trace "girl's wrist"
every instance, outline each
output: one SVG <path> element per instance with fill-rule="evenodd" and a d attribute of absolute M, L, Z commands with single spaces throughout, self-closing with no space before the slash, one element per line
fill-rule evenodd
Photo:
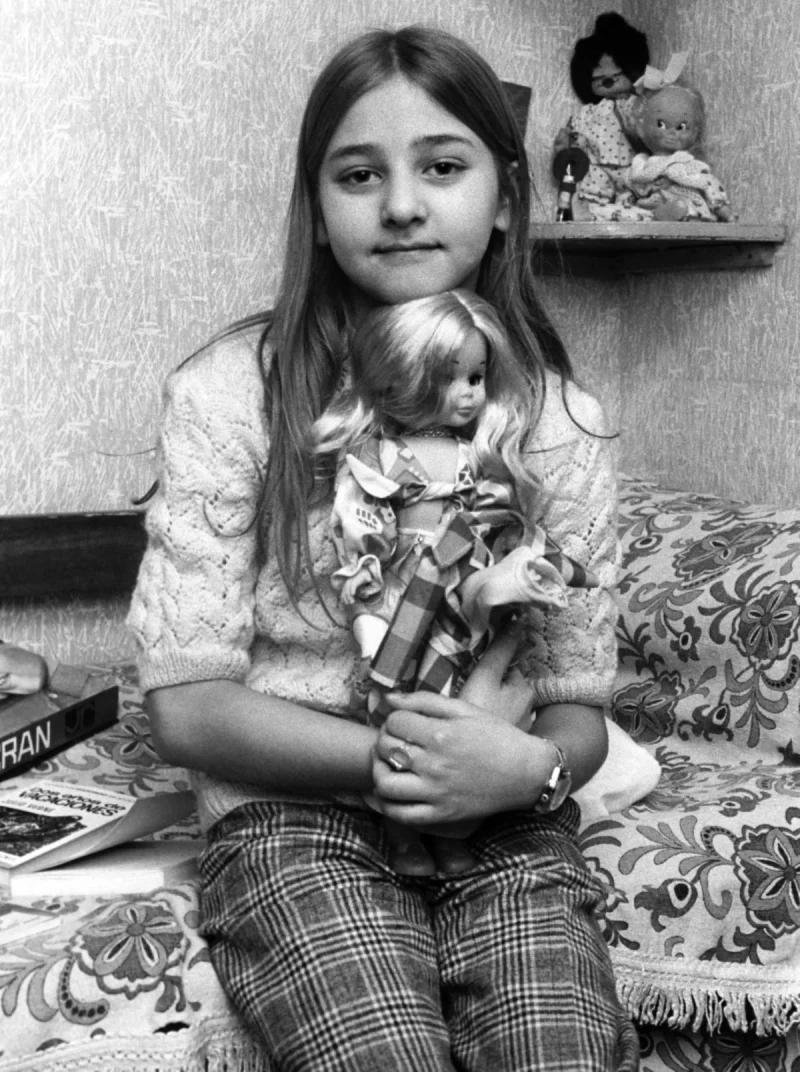
<path fill-rule="evenodd" d="M 519 782 L 520 810 L 532 810 L 540 801 L 556 764 L 560 762 L 561 757 L 557 748 L 550 740 L 529 733 L 525 738 L 526 744 L 523 774 Z"/>

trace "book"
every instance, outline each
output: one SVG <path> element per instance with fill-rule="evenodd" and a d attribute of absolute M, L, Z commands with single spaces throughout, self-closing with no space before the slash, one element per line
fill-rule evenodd
<path fill-rule="evenodd" d="M 194 796 L 191 791 L 162 793 L 142 798 L 137 798 L 98 786 L 75 785 L 65 781 L 32 778 L 9 791 L 0 791 L 0 885 L 8 887 L 11 874 L 43 870 L 137 838 L 144 837 L 189 816 L 194 810 Z"/>
<path fill-rule="evenodd" d="M 60 917 L 57 913 L 36 909 L 31 907 L 10 902 L 0 903 L 0 948 L 4 945 L 47 930 L 57 927 L 60 921 Z"/>
<path fill-rule="evenodd" d="M 52 679 L 52 687 L 24 696 L 10 696 L 0 701 L 0 780 L 20 773 L 47 756 L 57 753 L 84 738 L 114 724 L 118 713 L 118 686 L 110 685 L 107 677 L 98 678 L 87 675 L 81 694 L 76 695 L 71 689 L 80 687 L 80 678 L 74 673 L 68 675 L 65 668 L 60 675 L 56 672 Z M 71 688 L 69 692 L 58 688 L 59 683 Z"/>
<path fill-rule="evenodd" d="M 202 839 L 189 840 L 152 841 L 138 840 L 126 843 L 56 867 L 34 872 L 11 873 L 8 892 L 11 897 L 18 898 L 82 895 L 91 890 L 93 896 L 143 894 L 164 886 L 171 886 L 194 879 L 198 875 L 197 858 L 206 845 Z"/>

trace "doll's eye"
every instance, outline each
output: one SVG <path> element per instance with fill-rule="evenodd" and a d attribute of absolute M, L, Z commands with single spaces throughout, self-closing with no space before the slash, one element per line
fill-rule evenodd
<path fill-rule="evenodd" d="M 686 122 L 679 123 L 677 128 L 680 133 L 685 133 L 689 127 Z"/>
<path fill-rule="evenodd" d="M 658 120 L 657 123 L 657 128 L 660 130 L 664 130 L 666 129 L 666 125 L 664 121 L 662 120 Z"/>

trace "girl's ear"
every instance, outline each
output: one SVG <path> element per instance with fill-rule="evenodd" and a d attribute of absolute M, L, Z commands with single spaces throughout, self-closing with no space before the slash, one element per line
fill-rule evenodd
<path fill-rule="evenodd" d="M 504 233 L 508 231 L 511 224 L 511 187 L 516 184 L 518 177 L 518 163 L 515 161 L 508 165 L 500 185 L 498 200 L 498 208 L 494 224 L 495 229 Z"/>

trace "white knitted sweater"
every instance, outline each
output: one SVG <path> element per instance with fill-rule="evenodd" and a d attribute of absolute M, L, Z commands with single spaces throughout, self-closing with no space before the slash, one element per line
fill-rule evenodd
<path fill-rule="evenodd" d="M 333 625 L 319 605 L 309 582 L 298 597 L 306 622 L 293 609 L 274 561 L 256 569 L 253 509 L 265 469 L 269 440 L 256 350 L 257 333 L 239 334 L 212 345 L 167 378 L 160 448 L 159 489 L 146 515 L 149 540 L 127 620 L 139 647 L 140 678 L 144 690 L 199 680 L 232 679 L 305 706 L 341 715 L 346 711 L 355 659 L 350 631 L 345 623 Z M 601 706 L 609 701 L 616 665 L 614 585 L 617 559 L 615 454 L 611 441 L 587 433 L 607 431 L 598 402 L 571 383 L 567 388 L 568 414 L 557 375 L 548 376 L 546 397 L 529 460 L 541 482 L 539 521 L 565 552 L 600 575 L 601 589 L 570 589 L 567 611 L 530 610 L 520 663 L 533 684 L 536 704 L 572 702 Z M 201 822 L 206 826 L 245 800 L 270 795 L 256 788 L 196 775 Z M 310 516 L 310 548 L 328 607 L 337 608 L 336 598 L 328 580 L 338 564 L 328 532 L 330 502 L 315 509 Z"/>

